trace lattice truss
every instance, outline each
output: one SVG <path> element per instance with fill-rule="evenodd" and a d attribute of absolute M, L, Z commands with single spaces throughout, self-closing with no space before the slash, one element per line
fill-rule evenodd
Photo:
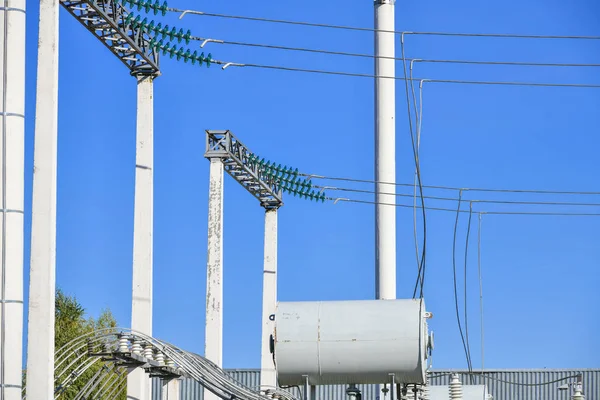
<path fill-rule="evenodd" d="M 153 36 L 137 24 L 132 23 L 132 18 L 127 18 L 129 14 L 128 10 L 120 4 L 119 0 L 61 0 L 61 5 L 95 36 L 115 55 L 128 67 L 132 74 L 157 74 L 159 70 L 159 55 L 153 43 Z"/>

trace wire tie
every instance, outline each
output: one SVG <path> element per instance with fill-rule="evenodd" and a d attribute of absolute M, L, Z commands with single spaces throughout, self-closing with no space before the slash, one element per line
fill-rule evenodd
<path fill-rule="evenodd" d="M 191 14 L 202 15 L 206 13 L 199 11 L 187 10 L 185 10 L 180 14 L 179 19 L 182 19 L 185 15 L 189 13 Z M 172 9 L 172 11 L 175 11 L 175 9 Z"/>
<path fill-rule="evenodd" d="M 25 9 L 10 7 L 0 7 L 0 11 L 16 11 L 21 12 L 25 14 L 26 14 L 26 10 Z"/>
<path fill-rule="evenodd" d="M 23 210 L 11 209 L 0 209 L 0 213 L 13 213 L 24 214 L 24 212 Z"/>
<path fill-rule="evenodd" d="M 224 70 L 230 66 L 234 66 L 243 67 L 247 65 L 238 63 L 231 62 L 226 62 L 222 68 L 222 70 Z"/>
<path fill-rule="evenodd" d="M 7 112 L 0 112 L 0 116 L 9 117 L 13 116 L 18 117 L 25 118 L 25 115 L 23 114 Z"/>

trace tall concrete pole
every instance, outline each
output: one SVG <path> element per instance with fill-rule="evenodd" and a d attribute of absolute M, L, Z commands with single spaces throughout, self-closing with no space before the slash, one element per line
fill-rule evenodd
<path fill-rule="evenodd" d="M 0 187 L 1 211 L 1 228 L 0 307 L 0 399 L 16 400 L 21 398 L 22 347 L 23 327 L 23 230 L 24 188 L 24 121 L 25 77 L 25 0 L 3 0 L 0 12 L 1 59 L 0 66 L 2 81 L 2 101 L 0 118 L 2 122 L 2 138 L 0 144 L 1 183 Z"/>
<path fill-rule="evenodd" d="M 395 77 L 395 34 L 388 31 L 395 31 L 394 4 L 395 0 L 375 0 L 375 62 L 375 75 L 379 77 L 375 81 L 375 156 L 376 206 L 376 299 L 396 299 L 396 229 L 395 186 L 395 80 L 381 77 Z"/>
<path fill-rule="evenodd" d="M 132 295 L 132 312 L 131 327 L 135 330 L 150 336 L 152 335 L 153 257 L 153 77 L 146 75 L 137 75 L 137 82 L 136 164 L 134 212 L 133 276 Z M 127 398 L 131 400 L 151 400 L 151 385 L 149 377 L 142 368 L 137 368 L 128 375 L 127 388 Z"/>
<path fill-rule="evenodd" d="M 59 0 L 40 0 L 38 56 L 35 129 L 31 243 L 27 360 L 27 400 L 45 400 L 54 398 L 54 340 L 56 225 L 57 155 L 58 83 Z M 17 347 L 16 352 L 22 351 Z"/>
<path fill-rule="evenodd" d="M 261 389 L 270 389 L 276 387 L 276 372 L 273 359 L 271 352 L 271 342 L 270 338 L 274 331 L 274 322 L 270 317 L 275 314 L 276 310 L 277 294 L 277 215 L 278 211 L 275 207 L 274 209 L 266 209 L 265 216 L 264 247 L 263 293 L 262 314 L 262 336 L 261 359 L 261 370 L 260 381 Z"/>
<path fill-rule="evenodd" d="M 208 230 L 207 274 L 205 342 L 205 357 L 220 367 L 222 366 L 223 316 L 223 191 L 224 165 L 222 159 L 218 158 L 210 158 Z M 204 400 L 218 400 L 217 396 L 205 389 L 204 394 Z"/>

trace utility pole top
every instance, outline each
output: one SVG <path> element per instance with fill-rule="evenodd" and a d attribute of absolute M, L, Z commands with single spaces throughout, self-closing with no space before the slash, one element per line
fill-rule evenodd
<path fill-rule="evenodd" d="M 277 209 L 283 205 L 281 185 L 274 175 L 268 174 L 266 170 L 251 159 L 255 155 L 245 146 L 228 130 L 206 130 L 206 147 L 205 158 L 209 159 L 214 158 L 219 158 L 223 160 L 224 168 L 226 172 L 246 189 L 251 194 L 259 200 L 261 206 L 268 210 L 271 209 Z"/>

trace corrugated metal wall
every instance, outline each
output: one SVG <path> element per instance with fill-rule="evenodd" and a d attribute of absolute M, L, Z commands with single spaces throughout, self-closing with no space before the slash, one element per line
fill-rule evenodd
<path fill-rule="evenodd" d="M 579 373 L 583 373 L 584 390 L 587 400 L 600 400 L 600 369 L 593 370 L 490 370 L 485 372 L 485 376 L 473 375 L 473 384 L 486 384 L 489 392 L 494 396 L 494 400 L 569 400 L 569 391 L 559 391 L 558 387 L 569 381 L 563 381 L 541 386 L 539 384 L 569 377 Z M 250 388 L 257 388 L 260 383 L 260 372 L 256 370 L 229 370 L 225 371 L 239 382 Z M 348 400 L 345 393 L 346 385 L 332 385 L 330 386 L 318 386 L 317 391 L 317 400 Z M 181 382 L 181 400 L 202 400 L 202 388 L 198 383 L 186 379 Z M 460 373 L 463 384 L 470 384 L 468 372 L 464 371 L 437 370 L 432 372 L 431 385 L 449 385 L 449 372 Z M 357 385 L 362 392 L 362 400 L 377 400 L 376 385 Z M 162 400 L 162 391 L 160 379 L 153 379 L 153 400 Z M 289 390 L 300 399 L 301 395 L 298 389 L 293 388 Z"/>

